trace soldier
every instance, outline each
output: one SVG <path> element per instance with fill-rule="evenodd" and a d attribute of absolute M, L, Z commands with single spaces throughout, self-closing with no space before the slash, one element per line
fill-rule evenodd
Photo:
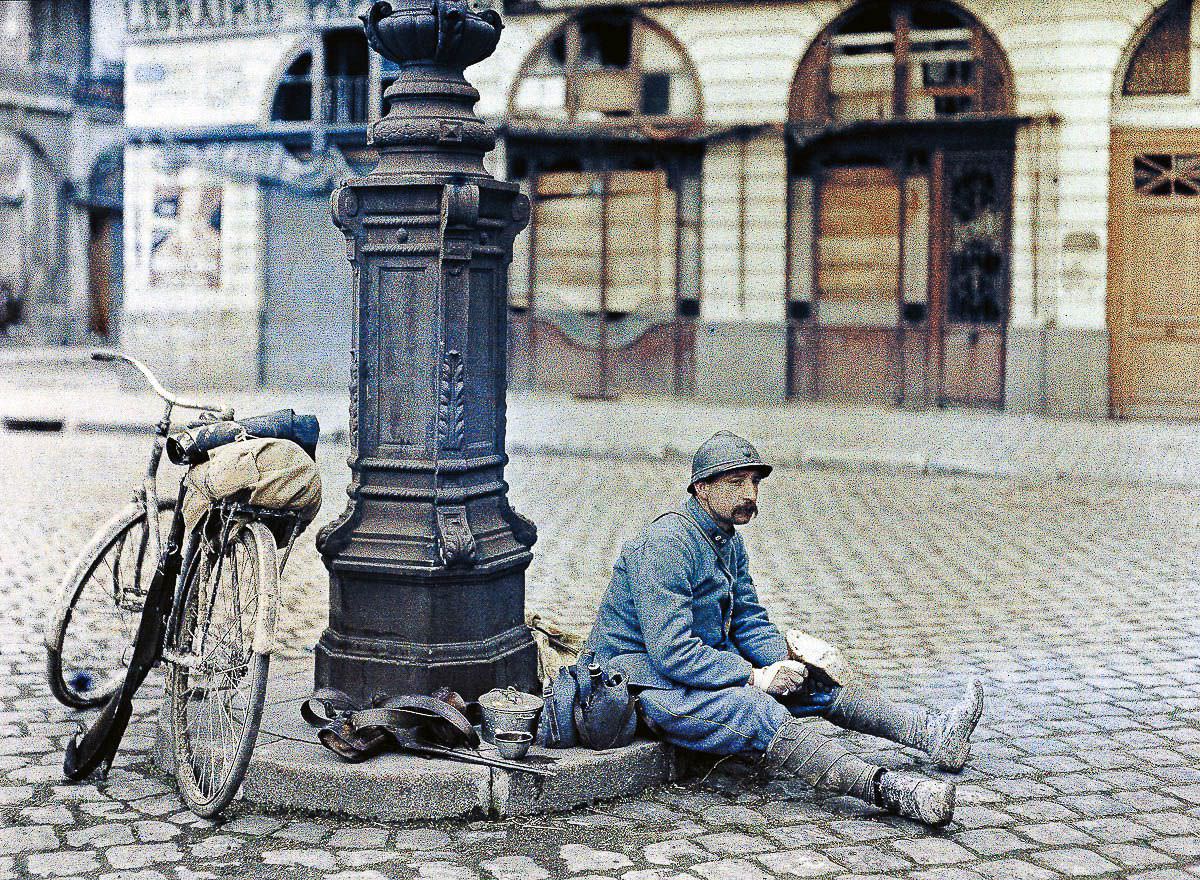
<path fill-rule="evenodd" d="M 818 715 L 840 727 L 889 739 L 926 752 L 941 769 L 961 771 L 969 755 L 970 737 L 982 712 L 982 684 L 973 680 L 963 700 L 945 713 L 898 705 L 869 685 L 854 682 L 832 661 L 819 666 L 802 663 L 799 648 L 806 636 L 790 643 L 770 621 L 756 594 L 743 541 L 734 529 L 756 516 L 758 483 L 772 471 L 748 441 L 723 430 L 702 444 L 694 456 L 688 499 L 680 508 L 660 516 L 622 550 L 586 646 L 602 664 L 623 670 L 638 693 L 643 718 L 651 729 L 675 745 L 714 754 L 759 753 L 768 772 L 801 777 L 819 790 L 851 795 L 890 811 L 937 826 L 950 821 L 956 791 L 951 783 L 869 764 L 798 716 Z"/>

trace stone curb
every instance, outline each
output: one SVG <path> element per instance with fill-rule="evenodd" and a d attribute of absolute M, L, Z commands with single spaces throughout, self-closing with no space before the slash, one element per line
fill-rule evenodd
<path fill-rule="evenodd" d="M 558 776 L 549 778 L 478 765 L 392 753 L 383 754 L 359 764 L 345 763 L 316 741 L 316 731 L 300 718 L 299 705 L 312 689 L 312 663 L 286 665 L 284 673 L 271 675 L 259 735 L 241 791 L 245 800 L 265 809 L 341 815 L 380 821 L 432 820 L 470 816 L 509 817 L 564 812 L 599 801 L 636 796 L 646 788 L 676 780 L 682 771 L 675 750 L 662 742 L 639 740 L 627 747 L 596 752 L 589 749 L 531 750 L 526 760 L 555 770 Z M 174 763 L 164 705 L 158 716 L 152 756 L 159 768 L 171 773 Z M 496 757 L 494 748 L 485 743 L 479 751 Z"/>
<path fill-rule="evenodd" d="M 855 473 L 873 472 L 918 475 L 925 474 L 982 478 L 1018 478 L 1041 483 L 1074 479 L 1082 482 L 1189 489 L 1200 485 L 1200 480 L 1172 479 L 1168 476 L 1137 477 L 1110 473 L 1088 473 L 1063 469 L 1050 470 L 997 460 L 963 459 L 937 453 L 899 453 L 882 447 L 850 447 L 834 448 L 812 447 L 787 440 L 758 442 L 759 449 L 774 464 L 781 467 L 831 470 Z M 691 462 L 692 450 L 683 449 L 673 442 L 647 443 L 611 441 L 586 435 L 578 437 L 532 440 L 509 437 L 506 449 L 510 455 L 539 455 L 636 461 L 676 462 L 685 466 Z M 150 420 L 76 420 L 48 409 L 45 413 L 34 412 L 0 413 L 0 423 L 6 431 L 11 421 L 61 423 L 61 428 L 50 432 L 78 431 L 82 433 L 148 435 L 151 429 Z M 348 430 L 339 426 L 323 430 L 322 442 L 343 444 L 348 442 Z"/>

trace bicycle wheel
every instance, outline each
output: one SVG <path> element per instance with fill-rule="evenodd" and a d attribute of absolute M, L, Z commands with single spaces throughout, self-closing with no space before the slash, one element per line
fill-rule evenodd
<path fill-rule="evenodd" d="M 241 526 L 223 547 L 213 547 L 203 537 L 195 563 L 185 582 L 178 631 L 168 658 L 167 698 L 176 775 L 181 796 L 191 810 L 204 818 L 215 816 L 233 800 L 245 773 L 258 731 L 265 696 L 269 653 L 254 651 L 254 638 L 259 616 L 274 610 L 263 606 L 274 602 L 277 577 L 276 544 L 267 526 L 256 522 Z"/>
<path fill-rule="evenodd" d="M 132 503 L 113 516 L 94 536 L 65 575 L 45 634 L 48 684 L 53 695 L 63 704 L 78 710 L 104 704 L 124 679 L 145 596 L 158 562 L 151 553 L 143 505 Z M 161 535 L 167 531 L 165 524 L 175 508 L 172 500 L 159 500 Z"/>

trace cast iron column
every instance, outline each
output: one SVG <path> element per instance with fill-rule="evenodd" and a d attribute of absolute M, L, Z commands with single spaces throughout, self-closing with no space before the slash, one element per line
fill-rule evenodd
<path fill-rule="evenodd" d="M 386 113 L 370 130 L 381 161 L 367 177 L 350 179 L 333 194 L 333 220 L 347 237 L 356 295 L 350 419 L 352 477 L 346 511 L 318 535 L 317 545 L 330 572 L 330 620 L 316 648 L 316 685 L 337 687 L 364 702 L 376 693 L 427 693 L 444 684 L 471 700 L 492 687 L 511 684 L 530 691 L 536 684 L 536 649 L 524 621 L 524 576 L 537 530 L 508 505 L 504 480 L 506 419 L 507 275 L 514 236 L 528 223 L 529 203 L 514 184 L 495 180 L 483 167 L 483 154 L 495 146 L 494 130 L 473 114 L 479 94 L 464 78 L 463 69 L 494 52 L 502 25 L 497 12 L 474 13 L 457 0 L 400 0 L 394 5 L 377 1 L 363 20 L 371 47 L 400 66 L 398 80 L 385 91 Z"/>

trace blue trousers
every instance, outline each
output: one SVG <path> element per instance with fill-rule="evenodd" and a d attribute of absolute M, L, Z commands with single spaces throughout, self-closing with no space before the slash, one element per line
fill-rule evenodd
<path fill-rule="evenodd" d="M 807 692 L 787 706 L 758 687 L 738 686 L 711 690 L 683 688 L 677 689 L 646 689 L 638 693 L 642 715 L 652 729 L 665 740 L 681 747 L 713 754 L 734 754 L 746 751 L 763 752 L 788 717 L 824 715 L 833 703 L 839 688 Z"/>

